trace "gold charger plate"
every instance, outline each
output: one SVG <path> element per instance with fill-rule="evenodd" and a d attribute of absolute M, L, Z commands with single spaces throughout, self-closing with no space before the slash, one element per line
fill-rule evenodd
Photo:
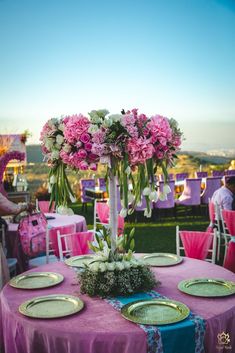
<path fill-rule="evenodd" d="M 30 272 L 32 273 L 22 274 L 15 277 L 10 280 L 9 284 L 13 287 L 21 289 L 34 289 L 45 288 L 53 286 L 58 284 L 62 282 L 64 278 L 61 274 L 52 272 Z"/>
<path fill-rule="evenodd" d="M 122 307 L 121 312 L 122 316 L 128 320 L 139 324 L 156 325 L 163 325 L 175 323 L 183 320 L 188 317 L 190 311 L 188 307 L 181 302 L 165 299 L 147 299 L 145 300 L 140 300 L 127 304 Z"/>
<path fill-rule="evenodd" d="M 208 297 L 221 297 L 230 295 L 235 294 L 235 282 L 225 280 L 217 278 L 194 278 L 190 279 L 181 281 L 178 285 L 178 289 L 185 293 L 186 293 L 193 296 Z"/>
<path fill-rule="evenodd" d="M 29 317 L 36 318 L 46 319 L 63 317 L 74 314 L 82 310 L 84 306 L 83 301 L 78 298 L 73 296 L 67 295 L 57 294 L 59 295 L 50 295 L 46 296 L 36 297 L 27 301 L 23 303 L 19 306 L 19 312 L 24 315 Z"/>
<path fill-rule="evenodd" d="M 68 266 L 77 267 L 84 267 L 84 264 L 86 264 L 94 260 L 95 259 L 95 255 L 78 255 L 80 256 L 75 256 L 65 260 L 65 262 Z"/>
<path fill-rule="evenodd" d="M 142 257 L 142 258 L 148 265 L 153 266 L 160 267 L 177 265 L 183 261 L 182 257 L 179 256 L 175 254 L 167 253 L 153 253 L 151 254 L 147 254 Z"/>

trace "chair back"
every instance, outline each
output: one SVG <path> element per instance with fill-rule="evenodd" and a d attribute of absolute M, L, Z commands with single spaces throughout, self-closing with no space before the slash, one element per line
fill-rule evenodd
<path fill-rule="evenodd" d="M 98 178 L 98 186 L 100 190 L 105 191 L 106 191 L 106 182 L 105 178 Z"/>
<path fill-rule="evenodd" d="M 85 189 L 95 189 L 95 179 L 81 179 L 80 182 L 81 198 L 81 202 L 84 203 L 91 202 L 93 199 L 87 196 L 86 197 Z"/>
<path fill-rule="evenodd" d="M 221 177 L 208 177 L 206 180 L 206 186 L 201 196 L 201 201 L 203 204 L 207 204 L 209 203 L 209 199 L 211 199 L 215 191 L 221 187 Z"/>
<path fill-rule="evenodd" d="M 220 176 L 222 178 L 224 175 L 224 171 L 220 171 L 214 170 L 213 172 L 212 170 L 212 175 L 213 177 L 217 177 Z"/>
<path fill-rule="evenodd" d="M 232 170 L 226 170 L 225 172 L 225 176 L 235 176 L 235 169 L 230 169 Z"/>
<path fill-rule="evenodd" d="M 203 232 L 193 231 L 179 231 L 179 227 L 177 225 L 176 230 L 176 246 L 177 254 L 180 255 L 180 251 L 183 250 L 186 257 L 195 258 L 195 259 L 204 260 L 215 263 L 216 257 L 216 243 L 217 239 L 216 230 L 214 230 L 214 233 Z M 182 246 L 180 245 L 182 241 Z"/>
<path fill-rule="evenodd" d="M 187 177 L 188 179 L 189 174 L 187 173 L 176 173 L 176 181 L 181 181 L 186 179 Z"/>
<path fill-rule="evenodd" d="M 55 211 L 55 203 L 53 200 L 51 207 L 52 208 L 49 208 L 50 204 L 50 201 L 37 201 L 38 208 L 41 212 L 45 213 L 49 213 L 51 212 L 51 213 Z"/>
<path fill-rule="evenodd" d="M 163 201 L 162 202 L 159 198 L 157 201 L 154 205 L 155 208 L 167 209 L 168 208 L 174 208 L 175 204 L 175 182 L 176 181 L 172 180 L 168 182 L 168 184 L 171 190 L 171 192 L 167 194 L 167 199 Z M 159 182 L 159 186 L 158 193 L 161 193 L 163 190 L 164 182 Z"/>
<path fill-rule="evenodd" d="M 193 206 L 200 205 L 201 201 L 201 179 L 197 178 L 199 179 L 194 178 L 196 179 L 185 179 L 184 188 L 183 192 L 177 201 L 177 204 L 188 206 Z"/>
<path fill-rule="evenodd" d="M 75 233 L 76 231 L 76 224 L 70 224 L 72 225 L 54 227 L 50 229 L 47 229 L 46 242 L 46 248 L 47 264 L 49 260 L 49 253 L 52 252 L 53 252 L 56 257 L 59 258 L 59 252 L 58 243 L 57 232 L 59 231 L 61 235 Z M 62 246 L 64 250 L 65 245 L 63 241 L 62 240 Z"/>
<path fill-rule="evenodd" d="M 235 211 L 223 209 L 222 212 L 222 216 L 228 230 L 230 235 L 233 236 L 235 236 Z"/>
<path fill-rule="evenodd" d="M 174 174 L 173 173 L 169 173 L 168 176 L 168 181 L 170 181 L 174 180 Z M 163 182 L 164 180 L 164 175 L 163 174 L 159 174 L 158 178 L 160 179 L 158 180 Z"/>
<path fill-rule="evenodd" d="M 208 172 L 204 171 L 199 171 L 195 173 L 196 178 L 207 178 L 208 174 Z"/>
<path fill-rule="evenodd" d="M 89 247 L 88 242 L 89 242 L 93 241 L 94 235 L 95 234 L 91 231 L 83 232 L 78 232 L 66 234 L 61 234 L 59 230 L 57 232 L 57 238 L 59 253 L 59 257 L 60 261 L 64 261 L 64 256 L 74 256 L 83 255 L 89 253 Z"/>
<path fill-rule="evenodd" d="M 100 202 L 96 200 L 95 199 L 94 208 L 94 231 L 95 233 L 97 229 L 97 225 L 109 226 L 109 205 L 105 202 Z M 118 236 L 123 234 L 124 230 L 124 218 L 119 215 L 118 216 Z"/>

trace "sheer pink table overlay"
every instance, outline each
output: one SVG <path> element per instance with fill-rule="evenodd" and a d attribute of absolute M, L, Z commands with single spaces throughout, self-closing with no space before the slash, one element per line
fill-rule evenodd
<path fill-rule="evenodd" d="M 32 291 L 16 289 L 6 285 L 1 293 L 1 304 L 2 316 L 1 321 L 5 347 L 5 353 L 69 353 L 73 352 L 86 353 L 146 353 L 146 334 L 139 326 L 124 319 L 117 310 L 103 300 L 80 294 L 75 271 L 62 263 L 54 263 L 35 269 L 39 271 L 54 271 L 62 274 L 65 278 L 63 282 L 57 286 L 46 289 Z M 190 296 L 181 292 L 177 288 L 177 284 L 182 280 L 194 277 L 215 277 L 235 281 L 235 275 L 224 268 L 199 260 L 185 258 L 181 264 L 172 267 L 152 268 L 161 284 L 155 290 L 169 298 L 183 302 L 195 313 L 206 319 L 205 353 L 215 353 L 218 343 L 217 334 L 222 332 L 229 333 L 231 346 L 235 349 L 235 296 L 216 298 L 202 298 Z M 59 293 L 75 295 L 80 297 L 85 302 L 85 307 L 80 313 L 64 318 L 47 320 L 31 319 L 19 314 L 18 308 L 21 303 L 33 297 Z"/>

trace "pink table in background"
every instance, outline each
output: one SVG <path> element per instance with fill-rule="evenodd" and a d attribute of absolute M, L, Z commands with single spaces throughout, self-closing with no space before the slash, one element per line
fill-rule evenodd
<path fill-rule="evenodd" d="M 8 252 L 8 257 L 13 257 L 17 258 L 18 264 L 17 264 L 19 274 L 27 269 L 27 259 L 22 250 L 20 243 L 19 237 L 17 232 L 18 228 L 18 224 L 13 223 L 9 223 L 8 226 L 7 237 L 6 237 Z M 84 217 L 79 215 L 74 215 L 68 216 L 55 213 L 46 213 L 45 216 L 54 218 L 48 220 L 48 226 L 50 229 L 56 227 L 61 227 L 70 225 L 75 224 L 76 226 L 76 231 L 78 232 L 87 231 L 87 226 L 86 221 Z"/>
<path fill-rule="evenodd" d="M 139 326 L 124 319 L 112 306 L 102 299 L 89 297 L 79 293 L 75 271 L 62 263 L 54 263 L 39 267 L 36 271 L 52 271 L 60 273 L 64 276 L 64 282 L 54 287 L 33 291 L 16 289 L 6 285 L 1 293 L 0 299 L 2 334 L 2 347 L 4 339 L 5 353 L 138 353 L 146 353 L 146 334 Z M 215 298 L 203 298 L 190 296 L 181 292 L 177 288 L 177 284 L 182 280 L 194 277 L 214 277 L 229 280 L 235 280 L 234 274 L 224 268 L 199 260 L 185 258 L 181 264 L 172 267 L 152 268 L 161 283 L 155 290 L 171 299 L 180 301 L 187 305 L 194 313 L 199 315 L 206 320 L 205 347 L 205 353 L 225 352 L 217 349 L 218 343 L 217 335 L 223 332 L 228 333 L 230 338 L 231 353 L 235 351 L 235 296 Z M 19 305 L 25 301 L 34 297 L 51 294 L 68 294 L 78 296 L 85 302 L 85 308 L 79 313 L 65 318 L 45 320 L 28 318 L 18 312 Z"/>

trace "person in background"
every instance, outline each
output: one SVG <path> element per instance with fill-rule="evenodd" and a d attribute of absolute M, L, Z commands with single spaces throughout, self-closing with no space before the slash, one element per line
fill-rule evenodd
<path fill-rule="evenodd" d="M 31 212 L 35 207 L 30 203 L 24 203 L 19 205 L 14 203 L 7 199 L 6 195 L 5 197 L 0 191 L 0 218 L 1 216 L 12 215 L 17 215 L 22 212 L 25 211 Z"/>
<path fill-rule="evenodd" d="M 227 177 L 225 180 L 225 185 L 220 187 L 219 189 L 215 191 L 212 197 L 212 201 L 213 203 L 218 205 L 223 209 L 231 210 L 235 210 L 235 204 L 234 200 L 235 194 L 235 176 L 230 176 L 232 177 Z"/>

